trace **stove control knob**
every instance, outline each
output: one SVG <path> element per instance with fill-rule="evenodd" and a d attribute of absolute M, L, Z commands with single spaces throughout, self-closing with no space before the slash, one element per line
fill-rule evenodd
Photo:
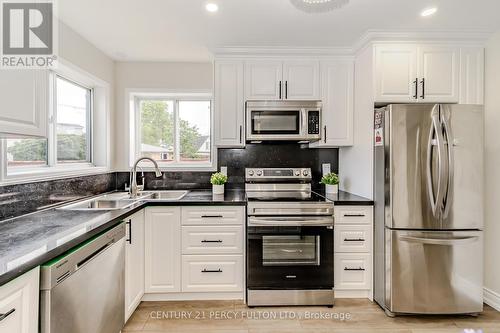
<path fill-rule="evenodd" d="M 249 176 L 253 176 L 254 175 L 254 171 L 253 170 L 249 170 L 248 173 Z"/>
<path fill-rule="evenodd" d="M 308 171 L 307 170 L 303 170 L 302 173 L 303 176 L 306 177 L 309 175 Z"/>
<path fill-rule="evenodd" d="M 296 177 L 300 176 L 300 171 L 298 170 L 295 171 L 295 176 L 298 176 Z"/>
<path fill-rule="evenodd" d="M 260 170 L 258 170 L 256 174 L 258 175 L 256 176 L 262 176 L 262 171 Z"/>

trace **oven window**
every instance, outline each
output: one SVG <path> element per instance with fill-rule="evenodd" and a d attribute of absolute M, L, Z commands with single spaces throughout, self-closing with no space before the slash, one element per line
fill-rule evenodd
<path fill-rule="evenodd" d="M 252 134 L 300 134 L 300 111 L 252 111 L 251 118 Z"/>
<path fill-rule="evenodd" d="M 284 266 L 311 265 L 320 266 L 320 236 L 315 236 L 285 235 L 283 236 L 262 236 L 262 264 L 265 266 Z"/>

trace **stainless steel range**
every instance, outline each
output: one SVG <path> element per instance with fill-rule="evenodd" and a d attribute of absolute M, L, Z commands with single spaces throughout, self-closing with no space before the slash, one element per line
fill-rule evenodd
<path fill-rule="evenodd" d="M 248 200 L 247 219 L 247 306 L 298 305 L 321 305 L 334 306 L 333 280 L 333 232 L 334 220 L 333 215 L 334 203 L 311 191 L 311 170 L 307 168 L 248 168 L 246 172 L 246 192 Z"/>

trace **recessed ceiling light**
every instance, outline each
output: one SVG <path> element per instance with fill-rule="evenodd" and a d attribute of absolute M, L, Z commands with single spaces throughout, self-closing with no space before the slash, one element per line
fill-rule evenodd
<path fill-rule="evenodd" d="M 205 7 L 208 12 L 217 12 L 218 10 L 218 5 L 214 3 L 207 3 Z"/>
<path fill-rule="evenodd" d="M 424 9 L 421 13 L 421 16 L 424 17 L 430 16 L 436 13 L 437 12 L 437 8 L 435 7 L 430 7 L 432 8 L 428 8 Z"/>

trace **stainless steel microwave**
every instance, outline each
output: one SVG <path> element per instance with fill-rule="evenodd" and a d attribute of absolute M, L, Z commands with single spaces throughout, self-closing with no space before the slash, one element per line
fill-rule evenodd
<path fill-rule="evenodd" d="M 246 141 L 316 141 L 321 139 L 320 131 L 322 103 L 319 101 L 246 101 Z"/>

